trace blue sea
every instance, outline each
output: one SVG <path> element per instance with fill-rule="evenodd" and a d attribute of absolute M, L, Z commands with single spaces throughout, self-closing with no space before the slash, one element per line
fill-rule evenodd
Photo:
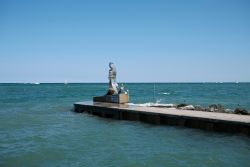
<path fill-rule="evenodd" d="M 115 167 L 119 166 L 124 167 L 136 167 L 141 166 L 152 167 L 171 166 L 176 167 L 180 166 L 201 167 L 211 166 L 244 167 L 250 166 L 250 140 L 249 136 L 235 134 L 212 132 L 188 128 L 172 126 L 153 125 L 145 123 L 130 121 L 122 121 L 102 118 L 83 113 L 77 113 L 73 112 L 73 103 L 80 101 L 91 101 L 93 96 L 105 95 L 108 84 L 94 84 L 87 84 L 0 84 L 0 167 L 11 166 L 31 167 L 38 166 L 49 166 L 53 167 L 60 166 L 76 166 L 97 167 L 106 166 Z M 144 103 L 185 103 L 197 105 L 207 106 L 211 104 L 221 104 L 227 108 L 232 109 L 239 107 L 250 110 L 250 83 L 135 83 L 124 83 L 129 90 L 131 103 L 141 104 Z"/>

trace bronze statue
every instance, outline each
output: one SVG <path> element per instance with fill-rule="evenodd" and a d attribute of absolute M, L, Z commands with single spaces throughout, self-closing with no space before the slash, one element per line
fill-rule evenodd
<path fill-rule="evenodd" d="M 110 62 L 109 65 L 110 69 L 109 70 L 109 77 L 108 75 L 109 83 L 109 89 L 107 93 L 107 95 L 114 95 L 119 94 L 120 90 L 118 83 L 116 81 L 116 68 L 114 64 L 115 63 Z"/>
<path fill-rule="evenodd" d="M 128 103 L 129 101 L 129 97 L 128 90 L 125 89 L 123 85 L 124 84 L 121 84 L 121 88 L 116 81 L 116 68 L 114 64 L 115 63 L 110 62 L 109 64 L 110 70 L 109 68 L 109 73 L 108 77 L 109 81 L 109 88 L 107 94 L 103 96 L 99 96 L 93 97 L 93 101 L 96 102 L 100 102 L 117 103 L 121 104 L 124 103 Z"/>

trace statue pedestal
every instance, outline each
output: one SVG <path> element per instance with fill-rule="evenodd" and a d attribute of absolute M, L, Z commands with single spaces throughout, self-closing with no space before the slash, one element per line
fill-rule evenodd
<path fill-rule="evenodd" d="M 107 95 L 103 96 L 93 97 L 93 101 L 96 102 L 101 102 L 116 103 L 120 104 L 124 103 L 128 103 L 129 101 L 129 95 L 127 94 L 120 94 L 116 95 Z"/>

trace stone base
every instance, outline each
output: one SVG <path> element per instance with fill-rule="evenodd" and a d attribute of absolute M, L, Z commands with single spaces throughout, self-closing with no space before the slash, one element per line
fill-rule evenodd
<path fill-rule="evenodd" d="M 116 103 L 120 104 L 124 103 L 128 103 L 129 101 L 129 95 L 127 94 L 120 94 L 116 95 L 107 95 L 103 96 L 93 97 L 93 101 L 96 102 L 101 102 Z"/>

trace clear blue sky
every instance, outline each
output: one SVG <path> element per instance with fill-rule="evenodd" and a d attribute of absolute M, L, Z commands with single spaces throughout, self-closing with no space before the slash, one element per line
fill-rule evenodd
<path fill-rule="evenodd" d="M 250 81 L 250 1 L 246 0 L 167 0 L 136 0 L 125 0 L 101 1 L 91 0 L 87 1 L 81 0 L 0 0 L 0 82 L 63 82 L 67 80 L 71 82 L 107 82 L 109 60 L 116 64 L 118 72 L 117 79 L 121 82 L 183 82 Z"/>

